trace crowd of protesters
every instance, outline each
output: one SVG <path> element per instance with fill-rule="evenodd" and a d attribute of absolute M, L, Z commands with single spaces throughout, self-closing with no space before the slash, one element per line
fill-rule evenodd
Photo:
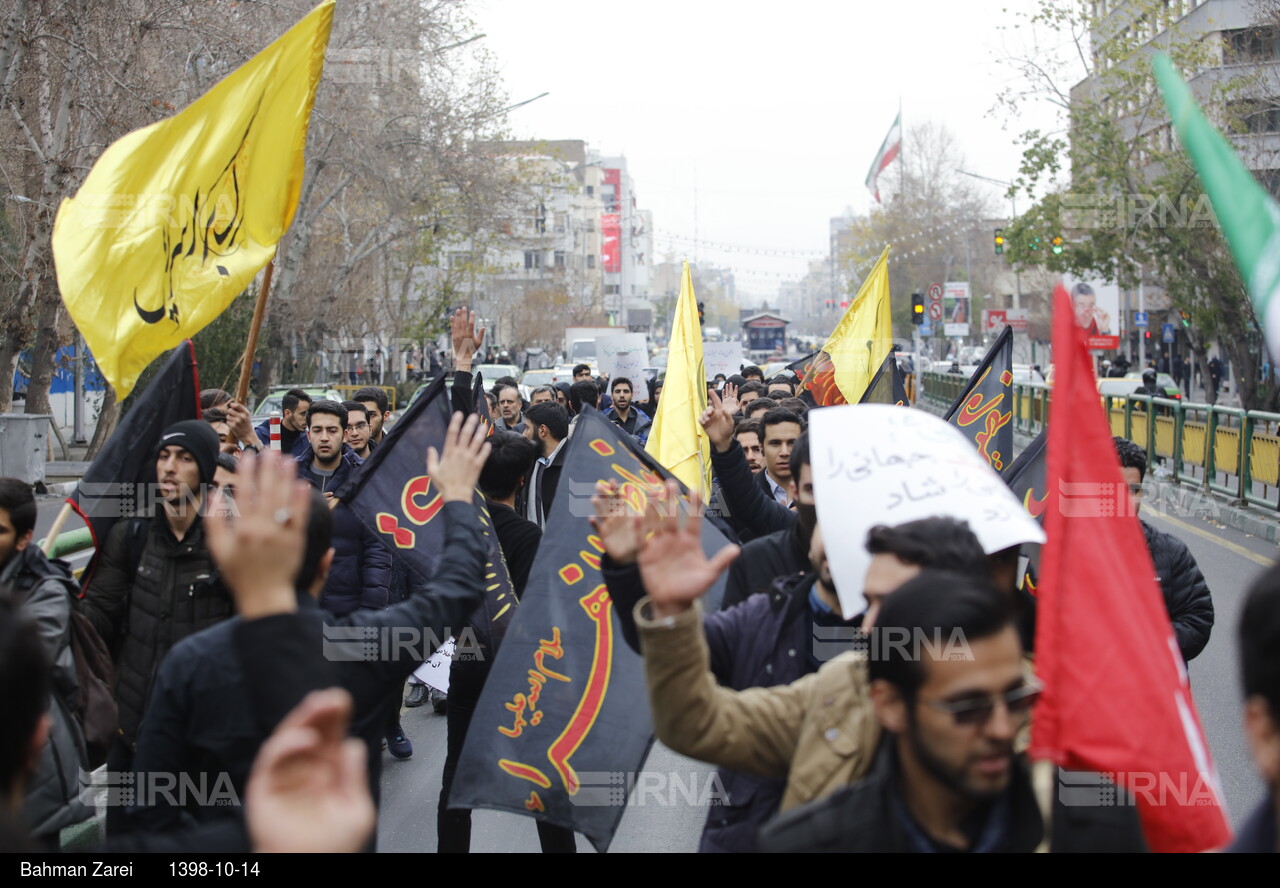
<path fill-rule="evenodd" d="M 484 344 L 472 314 L 452 317 L 455 407 L 442 450 L 420 455 L 441 503 L 446 538 L 431 580 L 418 585 L 385 542 L 334 496 L 384 441 L 390 416 L 382 389 L 361 389 L 350 402 L 316 400 L 297 389 L 284 397 L 280 453 L 271 453 L 268 429 L 251 427 L 247 410 L 224 393 L 208 391 L 202 420 L 181 421 L 141 446 L 154 453 L 158 501 L 152 514 L 118 522 L 102 544 L 84 588 L 33 544 L 36 504 L 27 485 L 0 478 L 0 688 L 7 717 L 0 729 L 0 841 L 7 850 L 57 849 L 60 829 L 91 816 L 75 776 L 88 770 L 82 681 L 71 645 L 78 632 L 93 632 L 110 653 L 118 730 L 105 759 L 111 772 L 223 775 L 231 805 L 138 803 L 107 808 L 107 850 L 373 850 L 382 756 L 411 757 L 400 710 L 430 698 L 409 680 L 422 657 L 340 661 L 320 656 L 321 627 L 475 627 L 488 657 L 452 662 L 446 701 L 448 740 L 436 821 L 439 851 L 469 851 L 471 812 L 447 807 L 468 729 L 491 666 L 481 612 L 488 552 L 473 492 L 481 492 L 517 596 L 523 595 L 539 545 L 557 533 L 554 511 L 577 418 L 594 407 L 642 448 L 657 416 L 662 381 L 614 378 L 602 385 L 583 364 L 571 383 L 539 388 L 526 403 L 514 379 L 487 380 L 489 423 L 467 408 L 473 357 Z M 629 512 L 618 485 L 601 483 L 592 499 L 605 579 L 625 642 L 643 656 L 655 734 L 672 750 L 718 766 L 727 800 L 709 810 L 701 851 L 910 851 L 1143 850 L 1146 846 L 1133 806 L 1051 807 L 1048 817 L 1034 794 L 1023 742 L 1041 686 L 1032 672 L 1035 610 L 1016 550 L 985 551 L 970 526 L 947 513 L 899 524 L 882 521 L 860 540 L 818 522 L 808 405 L 787 373 L 766 381 L 758 367 L 711 384 L 701 426 L 710 442 L 716 520 L 733 541 L 710 558 L 702 552 L 698 522 L 677 510 Z M 1255 581 L 1238 628 L 1248 740 L 1270 795 L 1235 839 L 1242 850 L 1280 850 L 1276 821 L 1280 780 L 1280 566 Z M 1215 623 L 1211 592 L 1184 543 L 1144 522 L 1143 530 L 1184 664 L 1203 652 Z M 887 627 L 964 636 L 971 655 L 961 659 L 858 652 L 821 657 L 812 642 L 819 630 L 851 637 Z M 1140 494 L 1148 468 L 1144 450 L 1116 438 L 1116 458 L 1133 493 Z M 862 546 L 871 561 L 864 576 L 837 575 L 827 554 L 836 546 Z M 576 846 L 571 830 L 537 821 L 543 852 L 572 852 Z M 720 608 L 705 613 L 699 601 L 721 574 L 728 574 Z M 867 603 L 860 613 L 846 615 L 838 590 L 847 584 Z"/>

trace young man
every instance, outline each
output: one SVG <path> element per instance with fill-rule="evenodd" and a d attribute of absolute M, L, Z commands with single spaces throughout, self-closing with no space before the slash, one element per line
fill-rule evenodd
<path fill-rule="evenodd" d="M 1140 518 L 1142 528 L 1183 659 L 1188 662 L 1199 654 L 1208 643 L 1215 617 L 1211 593 L 1194 557 L 1184 543 L 1172 535 L 1158 530 Z M 1147 466 L 1146 451 L 1123 437 L 1114 437 L 1114 443 L 1121 466 L 1123 479 L 1128 486 L 1135 510 L 1139 510 Z"/>
<path fill-rule="evenodd" d="M 49 563 L 38 547 L 32 544 L 37 508 L 30 486 L 16 478 L 0 478 L 0 602 L 15 608 L 18 616 L 34 625 L 47 663 L 52 667 L 52 681 L 45 711 L 50 727 L 47 739 L 39 748 L 35 771 L 27 785 L 22 818 L 29 831 L 45 846 L 57 851 L 60 829 L 93 817 L 93 811 L 78 800 L 81 768 L 87 769 L 81 729 L 71 710 L 80 689 L 69 638 L 74 584 L 69 571 Z M 23 682 L 35 677 L 23 676 Z"/>
<path fill-rule="evenodd" d="M 761 441 L 766 470 L 756 476 L 759 484 L 775 501 L 784 506 L 789 505 L 792 496 L 788 488 L 792 477 L 789 465 L 791 450 L 804 429 L 801 420 L 792 412 L 779 407 L 765 413 L 761 420 L 762 436 Z"/>
<path fill-rule="evenodd" d="M 353 401 L 344 401 L 342 405 L 347 411 L 348 424 L 345 435 L 345 442 L 361 461 L 367 459 L 372 453 L 373 445 L 371 437 L 372 428 L 371 415 L 368 407 L 364 403 Z"/>
<path fill-rule="evenodd" d="M 572 373 L 572 378 L 574 383 L 585 381 L 593 381 L 591 366 L 585 363 L 580 363 L 574 366 Z"/>
<path fill-rule="evenodd" d="M 760 381 L 751 380 L 738 387 L 738 401 L 740 409 L 745 409 L 754 399 L 766 397 L 766 389 Z"/>
<path fill-rule="evenodd" d="M 335 554 L 332 569 L 320 597 L 320 608 L 338 616 L 344 616 L 359 608 L 379 610 L 388 606 L 391 560 L 389 552 L 377 535 L 364 526 L 343 503 L 333 509 Z M 298 475 L 327 498 L 332 498 L 361 461 L 345 442 L 348 419 L 347 409 L 337 402 L 320 400 L 310 406 L 308 434 L 312 448 L 307 455 L 296 460 Z"/>
<path fill-rule="evenodd" d="M 857 782 L 824 799 L 783 815 L 761 832 L 761 849 L 772 851 L 909 852 L 1033 852 L 1047 837 L 1050 851 L 1142 851 L 1146 848 L 1133 806 L 1065 806 L 1057 792 L 1047 831 L 1037 804 L 1025 755 L 1016 752 L 1016 740 L 1026 725 L 1041 687 L 1027 675 L 1009 598 L 984 583 L 947 573 L 928 571 L 902 585 L 885 603 L 878 638 L 920 639 L 903 644 L 882 644 L 868 662 L 871 713 L 868 734 L 877 744 L 868 770 Z M 964 649 L 961 655 L 945 651 L 955 638 Z"/>
<path fill-rule="evenodd" d="M 754 420 L 743 420 L 736 425 L 734 432 L 734 438 L 741 447 L 747 462 L 753 474 L 757 474 L 764 469 L 764 464 L 762 448 L 760 440 L 761 430 L 759 422 Z"/>
<path fill-rule="evenodd" d="M 108 646 L 115 651 L 115 695 L 119 710 L 120 737 L 108 756 L 108 771 L 129 772 L 136 738 L 147 704 L 158 665 L 175 642 L 231 617 L 233 610 L 230 596 L 218 578 L 205 538 L 202 513 L 208 486 L 214 479 L 219 442 L 211 426 L 201 420 L 187 420 L 166 428 L 157 444 L 156 466 L 158 502 L 151 520 L 136 518 L 117 521 L 104 541 L 97 566 L 78 607 Z M 108 809 L 108 830 L 124 826 L 119 807 Z"/>
<path fill-rule="evenodd" d="M 568 439 L 569 423 L 567 412 L 558 403 L 535 404 L 526 411 L 527 431 L 533 432 L 529 436 L 537 447 L 537 459 L 530 468 L 528 479 L 521 492 L 521 514 L 542 529 L 550 512 L 563 466 Z"/>
<path fill-rule="evenodd" d="M 611 420 L 639 441 L 642 445 L 646 443 L 651 425 L 651 418 L 632 403 L 633 387 L 630 379 L 623 377 L 616 377 L 611 382 L 610 387 L 613 405 L 602 414 Z"/>
<path fill-rule="evenodd" d="M 426 469 L 442 498 L 446 537 L 440 563 L 427 591 L 385 610 L 356 610 L 342 618 L 317 609 L 315 600 L 334 570 L 335 553 L 330 543 L 339 515 L 314 494 L 299 489 L 271 458 L 253 461 L 237 480 L 244 493 L 242 515 L 233 521 L 211 517 L 211 545 L 236 594 L 237 609 L 242 619 L 261 622 L 295 613 L 308 624 L 308 646 L 325 647 L 327 665 L 354 700 L 353 734 L 368 743 L 368 776 L 375 803 L 379 795 L 381 764 L 379 745 L 392 710 L 398 711 L 402 682 L 421 663 L 421 644 L 389 644 L 380 656 L 368 657 L 364 641 L 344 642 L 354 636 L 324 631 L 329 627 L 365 627 L 374 631 L 359 638 L 377 638 L 379 629 L 405 639 L 410 632 L 440 638 L 464 622 L 482 601 L 484 565 L 488 557 L 484 529 L 471 499 L 489 448 L 477 417 L 452 417 L 442 453 L 429 452 Z M 269 678 L 247 672 L 232 662 L 236 635 L 245 625 L 239 619 L 187 640 L 160 668 L 154 706 L 139 744 L 139 760 L 151 771 L 180 774 L 211 786 L 219 772 L 228 775 L 238 795 L 254 751 L 270 728 L 244 704 Z M 171 828 L 183 813 L 157 797 L 155 807 L 137 812 L 156 828 Z M 238 810 L 197 805 L 188 812 L 201 820 L 239 814 Z M 294 558 L 288 571 L 256 562 L 275 553 Z M 257 575 L 269 570 L 284 582 L 262 585 Z"/>
<path fill-rule="evenodd" d="M 782 398 L 794 396 L 795 392 L 794 386 L 794 382 L 790 377 L 783 375 L 777 375 L 768 381 L 766 396 L 779 400 Z"/>
<path fill-rule="evenodd" d="M 288 391 L 282 400 L 281 433 L 281 451 L 296 457 L 303 453 L 307 446 L 307 427 L 308 411 L 311 405 L 311 396 L 301 389 L 294 388 Z M 254 430 L 261 444 L 266 448 L 270 448 L 270 419 L 268 418 L 258 425 Z"/>
<path fill-rule="evenodd" d="M 358 390 L 353 397 L 354 401 L 361 403 L 364 407 L 368 417 L 369 431 L 368 439 L 370 452 L 383 440 L 385 423 L 390 417 L 389 400 L 386 392 L 383 388 L 376 386 L 368 386 Z"/>

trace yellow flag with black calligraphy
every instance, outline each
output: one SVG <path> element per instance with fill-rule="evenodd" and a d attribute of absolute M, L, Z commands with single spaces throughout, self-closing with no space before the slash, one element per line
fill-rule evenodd
<path fill-rule="evenodd" d="M 330 33 L 334 1 L 326 0 L 295 26 L 175 116 L 130 133 L 106 148 L 74 198 L 63 200 L 55 222 L 52 243 L 60 294 L 102 371 L 121 399 L 130 393 L 145 366 L 209 324 L 240 294 L 273 256 L 296 211 L 304 173 L 304 151 L 310 115 Z"/>

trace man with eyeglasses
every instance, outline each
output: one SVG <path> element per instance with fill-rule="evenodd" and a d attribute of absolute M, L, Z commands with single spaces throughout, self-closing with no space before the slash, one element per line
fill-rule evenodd
<path fill-rule="evenodd" d="M 346 443 L 360 460 L 368 459 L 372 452 L 370 415 L 368 406 L 358 401 L 344 401 L 343 406 L 348 410 L 348 425 L 346 431 Z"/>
<path fill-rule="evenodd" d="M 1194 557 L 1184 543 L 1172 535 L 1161 531 L 1140 519 L 1141 525 L 1182 657 L 1188 662 L 1199 654 L 1208 643 L 1215 618 L 1211 593 Z M 1136 515 L 1144 494 L 1143 484 L 1148 465 L 1146 451 L 1131 441 L 1117 435 L 1113 440 Z"/>
<path fill-rule="evenodd" d="M 926 571 L 904 585 L 885 601 L 868 665 L 874 726 L 880 738 L 869 770 L 861 780 L 829 797 L 784 814 L 761 830 L 761 850 L 791 852 L 1033 852 L 1045 837 L 1045 825 L 1032 789 L 1029 764 L 1015 749 L 1016 737 L 1026 726 L 1041 687 L 1027 675 L 1010 599 L 985 584 L 955 575 Z M 1049 851 L 1145 851 L 1136 809 L 1129 805 L 1065 806 L 1062 794 L 1057 792 L 1051 815 Z"/>

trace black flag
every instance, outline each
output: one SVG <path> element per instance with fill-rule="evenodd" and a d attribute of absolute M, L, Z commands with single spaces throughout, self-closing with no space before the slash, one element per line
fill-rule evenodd
<path fill-rule="evenodd" d="M 958 428 L 970 440 L 995 471 L 1000 472 L 1009 465 L 1013 449 L 1012 414 L 1013 410 L 1012 367 L 1012 328 L 1006 326 L 981 362 L 955 402 L 943 417 L 948 423 Z"/>
<path fill-rule="evenodd" d="M 430 481 L 425 468 L 425 454 L 430 446 L 441 452 L 452 413 L 445 393 L 446 376 L 441 375 L 406 411 L 377 448 L 336 495 L 367 526 L 377 533 L 390 550 L 425 582 L 434 575 L 444 543 L 444 524 L 435 520 L 443 508 L 443 500 Z M 490 554 L 486 570 L 485 621 L 496 649 L 517 603 L 501 550 L 482 496 L 477 491 L 478 519 L 484 523 Z"/>
<path fill-rule="evenodd" d="M 896 351 L 890 351 L 876 372 L 859 402 L 865 404 L 888 404 L 910 407 L 910 402 L 907 396 L 905 382 L 902 372 L 898 365 Z"/>
<path fill-rule="evenodd" d="M 642 661 L 622 640 L 620 624 L 600 570 L 604 546 L 590 527 L 591 498 L 598 480 L 618 482 L 623 500 L 639 513 L 671 475 L 649 457 L 618 426 L 587 407 L 578 420 L 538 553 L 521 604 L 478 701 L 451 793 L 450 807 L 499 809 L 521 813 L 583 833 L 600 852 L 608 848 L 625 808 L 630 779 L 641 767 L 653 738 Z M 709 519 L 702 521 L 703 550 L 713 554 L 728 542 Z M 723 576 L 708 594 L 705 606 L 714 611 L 723 592 Z"/>
<path fill-rule="evenodd" d="M 153 492 L 157 480 L 155 470 L 160 437 L 166 428 L 178 422 L 200 418 L 200 388 L 193 345 L 187 339 L 173 350 L 150 384 L 137 398 L 81 479 L 68 501 L 89 527 L 98 551 L 118 519 L 138 514 L 149 514 L 154 506 Z M 84 574 L 87 583 L 91 568 Z"/>

